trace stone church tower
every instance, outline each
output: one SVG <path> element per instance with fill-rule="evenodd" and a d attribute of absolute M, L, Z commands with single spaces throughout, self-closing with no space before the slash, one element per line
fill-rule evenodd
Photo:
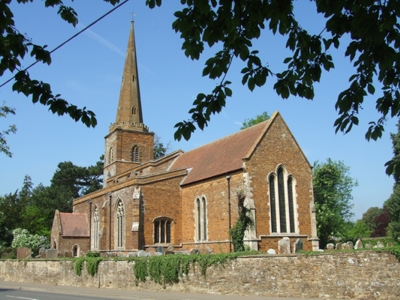
<path fill-rule="evenodd" d="M 107 182 L 109 178 L 133 168 L 140 163 L 153 160 L 154 156 L 154 133 L 149 131 L 143 120 L 139 83 L 134 30 L 134 23 L 132 20 L 130 31 L 126 56 L 116 120 L 109 128 L 109 134 L 105 137 L 104 172 L 104 187 L 108 186 Z"/>

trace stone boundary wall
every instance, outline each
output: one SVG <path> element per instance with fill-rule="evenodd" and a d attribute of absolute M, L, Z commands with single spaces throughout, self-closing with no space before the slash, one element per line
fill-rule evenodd
<path fill-rule="evenodd" d="M 312 255 L 264 255 L 238 258 L 225 264 L 224 266 L 210 267 L 205 278 L 200 274 L 200 268 L 191 269 L 189 275 L 176 284 L 172 285 L 167 285 L 165 289 L 160 285 L 150 281 L 136 285 L 133 270 L 134 262 L 120 261 L 101 261 L 99 267 L 99 272 L 93 277 L 87 274 L 85 266 L 81 276 L 76 275 L 73 261 L 57 260 L 40 260 L 24 261 L 10 260 L 0 261 L 0 281 L 25 282 L 71 286 L 124 289 L 128 290 L 167 291 L 193 293 L 226 294 L 267 296 L 272 297 L 313 297 L 340 299 L 400 299 L 400 263 L 394 255 L 386 252 L 361 251 L 353 253 L 343 253 Z"/>

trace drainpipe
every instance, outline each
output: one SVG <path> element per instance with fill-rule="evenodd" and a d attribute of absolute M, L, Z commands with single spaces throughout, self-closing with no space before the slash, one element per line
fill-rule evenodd
<path fill-rule="evenodd" d="M 229 251 L 232 252 L 232 244 L 231 237 L 229 232 L 230 231 L 231 227 L 231 207 L 230 190 L 230 182 L 231 176 L 229 175 L 226 176 L 228 187 L 228 216 L 229 222 L 228 227 L 229 225 L 229 231 L 228 231 L 229 235 Z"/>

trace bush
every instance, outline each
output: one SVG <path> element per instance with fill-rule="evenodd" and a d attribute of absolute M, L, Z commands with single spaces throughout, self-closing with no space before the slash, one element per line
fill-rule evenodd
<path fill-rule="evenodd" d="M 100 253 L 98 252 L 88 252 L 86 255 L 86 257 L 100 257 Z"/>

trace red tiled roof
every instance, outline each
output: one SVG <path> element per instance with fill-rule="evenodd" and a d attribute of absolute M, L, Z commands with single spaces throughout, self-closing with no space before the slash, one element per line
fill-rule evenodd
<path fill-rule="evenodd" d="M 61 225 L 62 236 L 67 237 L 89 237 L 88 223 L 87 222 L 85 214 L 81 213 L 60 213 L 60 217 Z"/>
<path fill-rule="evenodd" d="M 255 144 L 259 139 L 264 130 L 270 123 L 274 116 L 268 120 L 218 140 L 182 154 L 177 159 L 171 167 L 170 170 L 183 168 L 190 169 L 189 173 L 182 184 L 189 184 L 201 180 L 241 169 L 243 164 L 243 158 L 247 156 L 250 150 L 254 148 Z"/>

